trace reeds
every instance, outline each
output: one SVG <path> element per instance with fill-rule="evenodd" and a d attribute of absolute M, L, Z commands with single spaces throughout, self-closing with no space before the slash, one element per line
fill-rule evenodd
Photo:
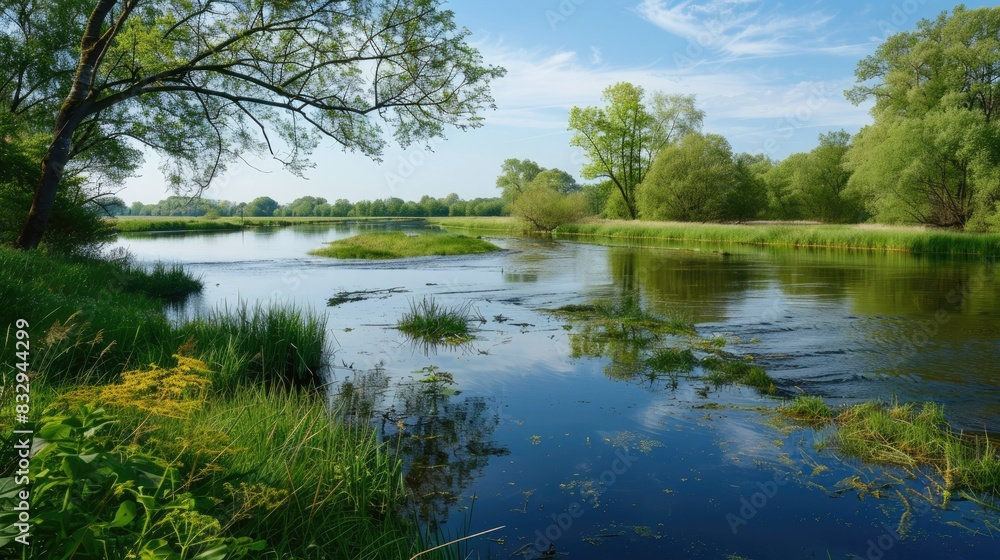
<path fill-rule="evenodd" d="M 904 228 L 876 228 L 859 225 L 796 225 L 774 224 L 733 225 L 725 224 L 634 222 L 602 220 L 560 226 L 556 231 L 557 235 L 571 237 L 599 237 L 633 239 L 652 239 L 700 242 L 720 242 L 741 244 L 876 250 L 959 255 L 995 255 L 1000 253 L 1000 234 L 977 234 L 948 231 Z"/>
<path fill-rule="evenodd" d="M 469 323 L 478 318 L 473 310 L 471 302 L 452 307 L 448 307 L 438 302 L 433 298 L 426 297 L 418 301 L 410 301 L 410 309 L 398 320 L 397 329 L 415 338 L 426 342 L 458 344 L 472 339 Z"/>

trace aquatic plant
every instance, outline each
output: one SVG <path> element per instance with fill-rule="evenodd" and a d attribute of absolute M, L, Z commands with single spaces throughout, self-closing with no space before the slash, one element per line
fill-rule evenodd
<path fill-rule="evenodd" d="M 708 381 L 717 385 L 732 384 L 739 384 L 751 387 L 765 394 L 773 394 L 778 391 L 774 379 L 770 377 L 762 367 L 752 364 L 746 360 L 734 360 L 726 359 L 715 356 L 708 356 L 701 361 L 701 366 L 705 373 L 703 378 Z"/>
<path fill-rule="evenodd" d="M 366 259 L 370 260 L 393 259 L 422 256 L 438 256 L 486 253 L 501 250 L 497 246 L 485 240 L 459 235 L 436 233 L 423 233 L 415 235 L 409 235 L 401 231 L 386 231 L 361 234 L 332 242 L 326 247 L 310 251 L 312 255 L 345 259 Z"/>
<path fill-rule="evenodd" d="M 779 411 L 786 416 L 799 421 L 808 422 L 814 422 L 829 421 L 833 416 L 833 411 L 824 401 L 822 397 L 801 395 L 779 408 Z"/>
<path fill-rule="evenodd" d="M 418 301 L 411 301 L 409 310 L 398 320 L 397 329 L 418 339 L 429 342 L 460 343 L 474 339 L 470 332 L 469 323 L 476 318 L 470 301 L 454 307 L 447 307 L 439 303 L 433 297 L 426 297 Z"/>
<path fill-rule="evenodd" d="M 318 383 L 326 358 L 326 318 L 324 314 L 276 303 L 265 305 L 258 302 L 251 306 L 246 302 L 240 302 L 232 309 L 225 307 L 214 310 L 177 328 L 178 339 L 190 342 L 191 348 L 188 352 L 209 364 L 218 374 L 213 383 L 213 390 L 230 390 L 244 384 L 256 385 L 309 386 Z"/>

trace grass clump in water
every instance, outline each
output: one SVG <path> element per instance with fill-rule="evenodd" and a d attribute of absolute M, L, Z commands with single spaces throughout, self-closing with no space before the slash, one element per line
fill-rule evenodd
<path fill-rule="evenodd" d="M 778 410 L 786 416 L 795 420 L 805 422 L 818 422 L 829 421 L 833 416 L 833 411 L 824 401 L 821 397 L 815 396 L 798 396 L 787 404 Z"/>
<path fill-rule="evenodd" d="M 1000 451 L 986 434 L 965 434 L 954 430 L 946 420 L 943 406 L 933 402 L 899 404 L 876 401 L 852 406 L 835 415 L 831 409 L 818 397 L 799 397 L 780 411 L 796 420 L 813 421 L 830 419 L 837 428 L 825 445 L 835 447 L 845 454 L 856 457 L 871 463 L 914 468 L 928 465 L 940 476 L 946 502 L 953 490 L 968 490 L 996 495 L 1000 492 Z"/>
<path fill-rule="evenodd" d="M 549 311 L 554 313 L 568 316 L 575 319 L 592 321 L 604 327 L 608 336 L 613 337 L 632 338 L 641 330 L 657 335 L 663 334 L 690 335 L 696 334 L 694 327 L 690 322 L 679 316 L 662 317 L 651 313 L 642 307 L 639 297 L 633 294 L 626 294 L 612 300 L 600 301 L 594 304 L 571 304 Z"/>
<path fill-rule="evenodd" d="M 446 307 L 432 298 L 424 298 L 418 302 L 410 301 L 410 310 L 399 319 L 397 329 L 415 338 L 426 342 L 458 344 L 474 339 L 470 332 L 469 323 L 476 318 L 473 314 L 471 303 L 467 303 L 454 307 Z"/>
<path fill-rule="evenodd" d="M 732 384 L 739 384 L 751 387 L 765 394 L 773 394 L 777 392 L 775 380 L 769 376 L 762 367 L 751 364 L 746 361 L 732 361 L 713 356 L 709 356 L 702 360 L 701 365 L 705 372 L 704 379 L 717 385 Z"/>
<path fill-rule="evenodd" d="M 425 256 L 441 256 L 486 253 L 501 250 L 497 246 L 484 240 L 460 235 L 432 233 L 423 233 L 416 235 L 408 235 L 401 231 L 363 233 L 362 234 L 332 242 L 327 247 L 310 251 L 312 255 L 344 259 L 359 259 L 378 260 Z"/>
<path fill-rule="evenodd" d="M 646 367 L 658 373 L 690 372 L 698 363 L 698 359 L 690 349 L 668 348 L 657 348 L 645 362 Z"/>

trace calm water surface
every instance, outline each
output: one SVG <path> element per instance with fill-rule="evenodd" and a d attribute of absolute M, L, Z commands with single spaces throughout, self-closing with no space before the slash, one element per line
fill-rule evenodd
<path fill-rule="evenodd" d="M 143 260 L 181 262 L 204 279 L 205 291 L 178 314 L 185 315 L 240 301 L 282 301 L 321 310 L 338 291 L 396 290 L 328 309 L 333 355 L 329 376 L 335 392 L 349 386 L 358 402 L 372 406 L 383 437 L 402 454 L 420 519 L 451 536 L 502 526 L 506 528 L 465 544 L 465 552 L 496 558 L 1000 558 L 1000 515 L 957 495 L 946 509 L 926 507 L 929 482 L 922 474 L 872 467 L 814 448 L 828 434 L 784 426 L 771 411 L 780 402 L 740 387 L 713 388 L 693 379 L 670 380 L 625 367 L 636 346 L 597 344 L 586 327 L 541 310 L 635 294 L 653 313 L 691 318 L 702 338 L 726 338 L 726 352 L 751 357 L 777 380 L 782 394 L 821 394 L 832 405 L 876 398 L 944 402 L 951 423 L 966 430 L 1000 430 L 1000 302 L 992 263 L 858 252 L 772 250 L 734 246 L 618 246 L 513 238 L 490 239 L 507 251 L 486 256 L 423 258 L 377 263 L 314 258 L 306 252 L 334 239 L 377 228 L 420 229 L 422 225 L 346 224 L 221 233 L 129 235 L 117 241 Z M 456 348 L 415 346 L 392 327 L 412 303 L 426 295 L 448 305 L 469 303 L 484 318 L 472 343 Z M 450 387 L 416 383 L 428 367 L 453 374 Z"/>

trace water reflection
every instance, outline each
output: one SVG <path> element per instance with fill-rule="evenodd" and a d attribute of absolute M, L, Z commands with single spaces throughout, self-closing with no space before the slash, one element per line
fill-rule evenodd
<path fill-rule="evenodd" d="M 460 397 L 452 375 L 435 366 L 428 366 L 417 372 L 421 377 L 404 379 L 391 386 L 383 368 L 357 374 L 339 384 L 337 401 L 348 418 L 356 422 L 376 422 L 382 439 L 403 463 L 405 485 L 409 489 L 417 518 L 426 523 L 432 532 L 447 521 L 450 513 L 462 497 L 462 492 L 472 484 L 492 458 L 509 454 L 511 450 L 492 439 L 500 421 L 492 400 L 481 396 Z"/>

